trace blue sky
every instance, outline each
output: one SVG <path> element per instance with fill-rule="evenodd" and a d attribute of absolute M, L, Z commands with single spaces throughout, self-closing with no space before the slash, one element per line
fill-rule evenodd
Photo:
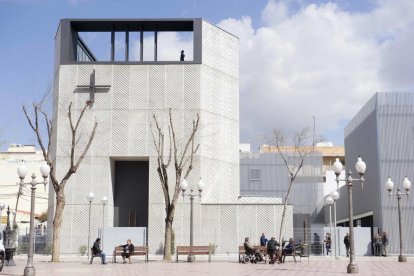
<path fill-rule="evenodd" d="M 240 40 L 240 88 L 241 142 L 251 142 L 255 147 L 261 143 L 261 136 L 276 127 L 286 129 L 312 125 L 312 116 L 316 116 L 317 132 L 336 144 L 343 144 L 343 128 L 349 120 L 376 91 L 413 91 L 411 81 L 413 68 L 410 48 L 405 46 L 413 41 L 413 19 L 408 18 L 414 8 L 410 1 L 371 0 L 333 1 L 287 0 L 283 1 L 263 0 L 156 1 L 44 0 L 0 0 L 0 138 L 2 151 L 11 143 L 32 144 L 36 141 L 23 116 L 21 107 L 39 99 L 53 81 L 54 37 L 60 18 L 190 18 L 201 17 L 239 36 Z"/>

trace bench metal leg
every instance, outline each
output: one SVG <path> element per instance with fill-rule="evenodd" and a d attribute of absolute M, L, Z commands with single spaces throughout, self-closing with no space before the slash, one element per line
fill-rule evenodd
<path fill-rule="evenodd" d="M 211 254 L 209 252 L 208 262 L 211 262 Z"/>

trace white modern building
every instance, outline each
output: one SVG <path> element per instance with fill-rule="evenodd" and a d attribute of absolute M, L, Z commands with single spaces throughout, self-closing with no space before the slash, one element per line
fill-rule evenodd
<path fill-rule="evenodd" d="M 201 145 L 194 161 L 194 167 L 187 182 L 195 188 L 199 179 L 203 180 L 205 186 L 201 199 L 195 199 L 194 243 L 200 245 L 217 244 L 217 252 L 236 252 L 246 236 L 258 239 L 262 232 L 278 235 L 282 208 L 279 199 L 240 198 L 239 169 L 239 49 L 238 38 L 202 19 L 142 19 L 133 20 L 65 19 L 60 21 L 56 37 L 54 97 L 54 126 L 57 131 L 53 141 L 53 154 L 56 158 L 56 171 L 59 179 L 65 174 L 69 162 L 70 130 L 67 116 L 69 103 L 73 103 L 74 113 L 78 113 L 88 100 L 93 104 L 85 114 L 85 120 L 80 126 L 81 138 L 77 144 L 84 146 L 95 120 L 99 123 L 96 136 L 88 153 L 77 173 L 71 177 L 65 189 L 66 204 L 61 235 L 61 253 L 76 253 L 80 245 L 87 244 L 88 214 L 87 194 L 94 192 L 97 199 L 92 203 L 91 236 L 95 238 L 100 227 L 148 227 L 148 245 L 151 252 L 155 252 L 164 242 L 164 198 L 157 172 L 157 157 L 151 132 L 152 115 L 156 115 L 163 128 L 167 131 L 168 109 L 172 109 L 175 130 L 179 141 L 183 141 L 190 133 L 193 120 L 198 112 L 200 116 L 200 127 L 195 140 Z M 162 47 L 159 38 L 167 32 L 188 33 L 193 37 L 190 49 L 185 49 L 185 53 L 193 53 L 183 61 L 179 60 L 180 48 L 176 49 L 177 60 L 160 60 L 158 49 Z M 180 197 L 174 220 L 175 245 L 189 245 L 189 200 Z M 109 60 L 99 60 L 83 38 L 88 33 L 108 33 Z M 292 209 L 290 205 L 287 214 L 286 236 L 292 236 Z M 50 227 L 55 202 L 54 193 L 51 188 L 49 199 L 49 223 Z M 103 209 L 100 200 L 104 195 L 109 199 L 107 207 Z M 145 60 L 145 49 L 151 49 L 152 61 Z M 175 183 L 173 163 L 169 169 L 171 183 Z M 119 50 L 123 49 L 122 60 L 117 59 Z M 119 237 L 121 242 L 129 237 Z"/>

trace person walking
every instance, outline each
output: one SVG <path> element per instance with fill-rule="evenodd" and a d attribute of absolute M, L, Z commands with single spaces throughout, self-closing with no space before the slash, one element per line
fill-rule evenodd
<path fill-rule="evenodd" d="M 384 231 L 382 237 L 383 252 L 383 256 L 388 257 L 388 249 L 389 241 L 388 237 L 387 232 Z"/>
<path fill-rule="evenodd" d="M 373 243 L 374 241 L 375 251 L 375 256 L 381 256 L 382 237 L 381 236 L 379 233 L 377 233 L 374 238 L 374 239 Z"/>
<path fill-rule="evenodd" d="M 346 256 L 349 257 L 350 247 L 350 238 L 349 233 L 346 233 L 345 237 L 344 238 L 344 242 L 346 249 Z"/>
<path fill-rule="evenodd" d="M 331 234 L 329 233 L 327 233 L 325 237 L 325 245 L 326 249 L 326 253 L 328 256 L 331 251 Z"/>
<path fill-rule="evenodd" d="M 269 256 L 270 259 L 269 264 L 274 264 L 275 262 L 279 263 L 279 260 L 278 255 L 276 252 L 277 249 L 276 246 L 280 246 L 278 242 L 275 239 L 275 237 L 271 237 L 271 238 L 267 243 L 267 252 Z"/>

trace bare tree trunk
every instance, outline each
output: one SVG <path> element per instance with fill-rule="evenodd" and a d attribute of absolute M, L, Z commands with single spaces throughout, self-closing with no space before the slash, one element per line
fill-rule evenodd
<path fill-rule="evenodd" d="M 294 179 L 291 179 L 290 182 L 288 190 L 286 195 L 284 199 L 284 207 L 283 209 L 281 221 L 279 235 L 279 244 L 282 245 L 282 241 L 281 240 L 283 236 L 283 232 L 282 232 L 284 228 L 284 221 L 286 213 L 287 205 L 287 201 L 289 197 Z"/>
<path fill-rule="evenodd" d="M 164 253 L 163 260 L 171 260 L 171 242 L 172 226 L 172 222 L 174 221 L 167 218 L 165 220 L 165 234 L 164 249 Z"/>
<path fill-rule="evenodd" d="M 151 129 L 154 145 L 157 151 L 158 159 L 158 166 L 157 170 L 162 188 L 163 192 L 166 213 L 165 226 L 164 249 L 164 253 L 163 260 L 171 260 L 171 244 L 172 226 L 174 218 L 175 207 L 179 196 L 182 178 L 183 174 L 185 179 L 188 177 L 193 167 L 193 158 L 199 147 L 199 145 L 194 146 L 195 135 L 197 131 L 199 123 L 199 113 L 193 123 L 192 131 L 180 155 L 178 152 L 177 141 L 176 134 L 175 134 L 171 107 L 169 110 L 169 127 L 168 125 L 169 142 L 168 155 L 165 157 L 165 148 L 164 133 L 156 118 L 155 114 L 153 115 L 155 126 L 157 130 L 157 136 L 153 130 L 153 126 L 151 123 Z M 167 169 L 171 162 L 173 156 L 174 157 L 175 179 L 175 184 L 174 188 L 170 190 L 168 183 L 168 176 Z"/>
<path fill-rule="evenodd" d="M 53 222 L 53 239 L 52 258 L 52 262 L 59 262 L 60 244 L 60 231 L 62 223 L 63 213 L 65 205 L 65 201 L 64 188 L 60 188 L 56 193 L 56 207 L 55 214 Z"/>

